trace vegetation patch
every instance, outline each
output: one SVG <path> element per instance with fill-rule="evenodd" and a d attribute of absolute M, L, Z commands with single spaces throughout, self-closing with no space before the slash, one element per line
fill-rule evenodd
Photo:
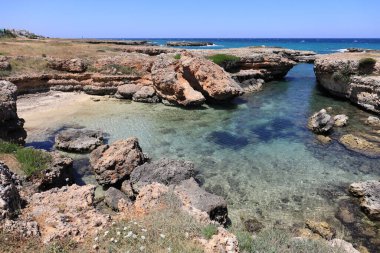
<path fill-rule="evenodd" d="M 364 58 L 360 59 L 358 69 L 359 67 L 359 72 L 364 75 L 367 74 L 371 74 L 374 70 L 376 63 L 376 59 L 372 58 L 368 57 L 370 58 Z"/>
<path fill-rule="evenodd" d="M 135 69 L 135 68 L 118 64 L 111 64 L 103 67 L 100 71 L 109 73 L 113 74 L 132 75 L 138 75 L 138 73 Z M 91 70 L 96 72 L 97 71 L 99 70 L 92 68 Z"/>
<path fill-rule="evenodd" d="M 333 73 L 332 77 L 335 82 L 342 83 L 349 83 L 351 78 L 352 73 L 353 74 L 349 66 L 350 65 L 344 65 L 341 69 Z"/>
<path fill-rule="evenodd" d="M 211 225 L 208 225 L 202 229 L 202 234 L 205 238 L 209 240 L 210 238 L 211 240 L 212 236 L 217 234 L 218 232 L 217 226 L 213 224 L 209 224 Z"/>
<path fill-rule="evenodd" d="M 22 171 L 28 176 L 30 176 L 37 172 L 42 170 L 47 169 L 52 159 L 49 153 L 31 148 L 25 148 L 16 144 L 11 143 L 2 141 L 0 141 L 0 153 L 7 154 L 13 154 L 17 160 L 21 165 Z"/>
<path fill-rule="evenodd" d="M 174 57 L 174 59 L 178 60 L 181 59 L 181 54 L 176 54 Z"/>
<path fill-rule="evenodd" d="M 216 64 L 220 65 L 221 66 L 229 62 L 236 62 L 240 61 L 240 58 L 236 56 L 225 54 L 216 54 L 214 55 L 208 56 L 207 58 L 212 61 Z"/>

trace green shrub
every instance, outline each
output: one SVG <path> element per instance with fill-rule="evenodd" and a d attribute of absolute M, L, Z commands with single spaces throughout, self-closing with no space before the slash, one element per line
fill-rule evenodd
<path fill-rule="evenodd" d="M 236 56 L 224 54 L 217 54 L 209 56 L 207 58 L 215 63 L 215 64 L 222 65 L 229 62 L 236 62 L 240 60 L 240 58 Z"/>
<path fill-rule="evenodd" d="M 5 154 L 15 153 L 18 149 L 22 148 L 18 145 L 13 143 L 7 142 L 0 140 L 0 153 L 7 153 Z"/>
<path fill-rule="evenodd" d="M 338 72 L 334 72 L 334 74 L 332 76 L 333 80 L 336 82 L 348 83 L 350 80 L 350 75 L 346 75 L 341 72 L 342 71 L 336 71 Z"/>
<path fill-rule="evenodd" d="M 10 75 L 11 73 L 11 71 L 9 70 L 0 70 L 0 77 L 6 77 Z"/>
<path fill-rule="evenodd" d="M 125 75 L 129 75 L 134 74 L 136 73 L 135 69 L 131 67 L 117 64 L 112 64 L 108 66 L 108 68 L 115 69 L 116 71 L 116 73 L 120 73 Z"/>
<path fill-rule="evenodd" d="M 16 158 L 20 163 L 21 164 L 21 168 L 27 176 L 30 176 L 36 172 L 46 169 L 51 161 L 51 157 L 49 153 L 31 148 L 19 148 L 16 152 L 15 154 Z"/>
<path fill-rule="evenodd" d="M 212 224 L 211 224 L 209 225 L 208 225 L 202 229 L 202 234 L 205 238 L 209 240 L 210 238 L 211 240 L 212 236 L 217 234 L 218 230 L 216 225 Z"/>
<path fill-rule="evenodd" d="M 181 59 L 181 54 L 176 54 L 174 57 L 174 59 L 178 60 Z"/>
<path fill-rule="evenodd" d="M 372 58 L 361 58 L 359 62 L 359 70 L 360 74 L 371 74 L 374 70 L 374 68 L 376 64 L 376 60 Z"/>

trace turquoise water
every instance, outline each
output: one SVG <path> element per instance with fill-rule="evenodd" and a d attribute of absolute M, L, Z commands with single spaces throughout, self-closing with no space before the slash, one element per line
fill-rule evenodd
<path fill-rule="evenodd" d="M 254 216 L 268 227 L 302 227 L 306 219 L 327 220 L 337 228 L 347 239 L 368 244 L 370 239 L 357 231 L 365 217 L 357 210 L 360 222 L 345 227 L 336 217 L 339 205 L 345 205 L 352 200 L 346 191 L 349 184 L 356 181 L 374 179 L 380 176 L 379 159 L 372 159 L 350 152 L 336 142 L 326 146 L 319 144 L 312 133 L 306 129 L 307 118 L 315 111 L 331 106 L 335 114 L 345 113 L 351 118 L 349 127 L 334 132 L 333 138 L 346 131 L 366 129 L 362 123 L 369 115 L 348 103 L 330 98 L 317 89 L 312 64 L 301 64 L 292 69 L 283 81 L 265 84 L 263 91 L 237 98 L 228 106 L 206 106 L 198 110 L 189 110 L 157 104 L 146 104 L 117 100 L 101 101 L 93 104 L 97 108 L 85 108 L 55 127 L 56 130 L 65 125 L 75 124 L 91 129 L 100 129 L 109 134 L 109 142 L 122 138 L 137 136 L 144 151 L 153 159 L 164 157 L 193 161 L 201 171 L 205 189 L 223 196 L 227 199 L 233 224 L 239 224 L 239 216 Z M 94 182 L 91 172 L 85 167 L 78 172 L 85 182 Z M 30 144 L 48 140 L 34 139 L 34 134 L 30 131 L 28 140 Z"/>
<path fill-rule="evenodd" d="M 340 51 L 344 49 L 353 48 L 380 49 L 380 39 L 305 39 L 299 38 L 301 39 L 146 39 L 160 45 L 165 45 L 167 41 L 209 41 L 214 43 L 214 46 L 202 47 L 194 47 L 196 48 L 205 49 L 203 48 L 212 49 L 218 49 L 233 48 L 253 46 L 276 46 L 293 49 L 300 50 L 310 50 L 314 51 L 318 53 L 331 53 Z"/>

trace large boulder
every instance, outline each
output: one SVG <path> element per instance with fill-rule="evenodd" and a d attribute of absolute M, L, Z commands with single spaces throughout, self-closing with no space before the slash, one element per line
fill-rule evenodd
<path fill-rule="evenodd" d="M 48 67 L 55 70 L 76 73 L 80 73 L 86 71 L 87 67 L 87 65 L 83 60 L 78 58 L 68 59 L 63 59 L 53 58 L 48 61 Z"/>
<path fill-rule="evenodd" d="M 103 144 L 103 134 L 99 131 L 88 130 L 78 129 L 69 129 L 61 132 L 56 136 L 55 140 L 55 144 L 56 148 L 66 151 L 73 152 L 77 152 L 81 153 L 91 151 Z"/>
<path fill-rule="evenodd" d="M 198 183 L 192 178 L 187 180 L 183 181 L 178 185 L 173 188 L 175 192 L 185 206 L 191 209 L 196 209 L 201 211 L 207 213 L 210 219 L 216 221 L 221 224 L 224 225 L 228 224 L 229 221 L 228 216 L 227 204 L 223 197 L 215 195 L 206 191 L 198 185 Z"/>
<path fill-rule="evenodd" d="M 134 84 L 125 84 L 117 87 L 117 92 L 115 95 L 115 97 L 122 99 L 132 99 L 133 95 L 141 89 L 141 86 Z"/>
<path fill-rule="evenodd" d="M 185 180 L 189 179 L 196 176 L 197 172 L 195 168 L 193 163 L 184 161 L 179 161 L 167 159 L 163 159 L 150 163 L 146 163 L 138 167 L 133 170 L 130 176 L 130 182 L 134 190 L 137 190 L 143 186 L 150 184 L 154 182 L 163 184 L 168 185 L 178 184 Z"/>
<path fill-rule="evenodd" d="M 6 165 L 2 162 L 0 162 L 0 221 L 7 218 L 13 218 L 21 208 L 22 201 L 17 186 L 19 183 L 16 175 L 12 173 Z"/>
<path fill-rule="evenodd" d="M 349 190 L 353 195 L 359 198 L 361 207 L 368 216 L 372 219 L 376 220 L 380 220 L 380 181 L 371 180 L 373 181 L 368 181 L 364 182 L 354 183 L 350 185 Z"/>
<path fill-rule="evenodd" d="M 243 94 L 242 88 L 233 80 L 229 74 L 216 64 L 202 57 L 196 56 L 188 52 L 184 52 L 179 59 L 175 59 L 174 55 L 159 55 L 152 68 L 152 80 L 158 94 L 163 99 L 173 103 L 185 106 L 201 105 L 207 99 L 219 101 L 231 99 L 235 97 Z"/>
<path fill-rule="evenodd" d="M 74 240 L 82 240 L 91 236 L 95 236 L 98 230 L 105 226 L 109 220 L 108 216 L 101 213 L 94 208 L 94 202 L 95 186 L 91 185 L 80 186 L 72 185 L 71 187 L 55 188 L 45 192 L 34 194 L 31 198 L 27 207 L 23 210 L 22 217 L 26 218 L 28 217 L 37 221 L 39 226 L 43 242 L 48 242 L 57 239 L 62 239 L 68 237 Z"/>
<path fill-rule="evenodd" d="M 47 169 L 45 169 L 34 174 L 29 179 L 33 184 L 37 192 L 38 191 L 45 191 L 54 188 L 59 188 L 65 186 L 70 185 L 74 182 L 73 173 L 73 159 L 66 157 L 61 154 L 57 152 L 48 153 L 46 154 L 51 156 L 51 161 Z"/>
<path fill-rule="evenodd" d="M 150 103 L 156 103 L 160 102 L 160 100 L 158 96 L 157 97 L 156 92 L 154 88 L 150 86 L 145 86 L 141 88 L 135 93 L 134 93 L 132 97 L 133 101 L 137 102 Z"/>
<path fill-rule="evenodd" d="M 0 139 L 19 143 L 24 144 L 26 136 L 26 132 L 23 127 L 24 123 L 24 120 L 19 118 L 17 114 L 17 108 L 16 104 L 17 96 L 17 87 L 13 83 L 6 81 L 0 81 Z"/>
<path fill-rule="evenodd" d="M 333 127 L 335 122 L 333 117 L 327 113 L 325 109 L 323 109 L 318 112 L 317 112 L 310 117 L 308 123 L 308 128 L 312 131 L 317 134 L 325 134 L 329 132 L 330 132 Z"/>
<path fill-rule="evenodd" d="M 125 140 L 119 140 L 110 145 L 103 145 L 94 150 L 90 155 L 90 163 L 99 184 L 107 186 L 114 185 L 123 181 L 127 178 L 136 167 L 144 163 L 146 159 L 142 151 L 137 138 L 129 138 Z"/>

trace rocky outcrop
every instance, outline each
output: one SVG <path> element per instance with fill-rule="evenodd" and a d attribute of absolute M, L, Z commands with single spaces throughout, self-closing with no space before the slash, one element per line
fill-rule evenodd
<path fill-rule="evenodd" d="M 46 155 L 51 155 L 51 160 L 50 164 L 47 169 L 42 170 L 32 175 L 29 179 L 33 184 L 37 191 L 45 191 L 54 188 L 58 187 L 58 188 L 72 184 L 74 180 L 73 177 L 73 159 L 64 156 L 57 152 L 53 152 Z"/>
<path fill-rule="evenodd" d="M 315 73 L 318 81 L 321 86 L 330 93 L 336 96 L 346 98 L 355 104 L 365 109 L 376 113 L 380 113 L 380 52 L 364 53 L 345 53 L 321 56 L 315 61 Z"/>
<path fill-rule="evenodd" d="M 141 86 L 133 84 L 126 84 L 117 87 L 117 91 L 115 95 L 116 98 L 123 99 L 132 99 L 133 95 L 141 89 Z"/>
<path fill-rule="evenodd" d="M 158 56 L 152 68 L 152 76 L 153 84 L 160 97 L 169 102 L 186 106 L 200 105 L 207 99 L 218 101 L 227 100 L 243 94 L 241 87 L 219 66 L 204 58 L 188 53 L 183 53 L 179 59 L 174 59 L 174 56 L 168 55 L 164 55 Z"/>
<path fill-rule="evenodd" d="M 199 187 L 198 183 L 192 178 L 187 180 L 183 181 L 177 186 L 175 186 L 174 190 L 176 194 L 183 203 L 185 208 L 188 208 L 189 212 L 192 213 L 192 209 L 194 208 L 203 212 L 207 213 L 211 220 L 217 221 L 219 224 L 225 225 L 229 223 L 228 216 L 227 204 L 223 197 L 212 194 Z"/>
<path fill-rule="evenodd" d="M 236 236 L 225 229 L 221 227 L 219 227 L 216 235 L 213 235 L 211 239 L 209 241 L 202 239 L 200 241 L 204 248 L 204 252 L 207 253 L 240 253 L 239 249 L 238 240 Z"/>
<path fill-rule="evenodd" d="M 26 136 L 26 132 L 23 127 L 24 123 L 24 120 L 19 118 L 17 112 L 17 108 L 16 103 L 17 97 L 16 95 L 17 87 L 13 84 L 7 81 L 0 81 L 0 139 L 15 142 L 22 144 L 24 143 Z"/>
<path fill-rule="evenodd" d="M 2 162 L 0 162 L 0 221 L 4 219 L 11 218 L 15 217 L 17 213 L 21 208 L 22 201 L 19 193 L 18 186 L 19 182 L 15 174 L 12 173 L 6 165 Z"/>
<path fill-rule="evenodd" d="M 317 134 L 325 134 L 332 130 L 333 125 L 334 127 L 334 122 L 335 122 L 333 117 L 327 113 L 325 109 L 323 109 L 318 112 L 312 115 L 309 119 L 308 124 L 308 128 L 312 131 Z"/>
<path fill-rule="evenodd" d="M 94 196 L 95 186 L 91 185 L 80 186 L 72 185 L 71 187 L 55 188 L 45 192 L 34 194 L 31 198 L 27 207 L 22 212 L 23 217 L 28 217 L 36 221 L 39 226 L 43 242 L 48 242 L 55 239 L 61 239 L 70 236 L 70 239 L 79 241 L 89 237 L 95 235 L 96 231 L 107 224 L 109 217 L 96 210 L 94 206 Z"/>
<path fill-rule="evenodd" d="M 341 239 L 334 239 L 330 241 L 329 240 L 329 245 L 333 248 L 340 250 L 338 251 L 343 251 L 345 253 L 360 253 L 359 251 L 354 248 L 352 244 L 348 242 Z"/>
<path fill-rule="evenodd" d="M 81 59 L 77 58 L 69 59 L 59 59 L 53 58 L 48 60 L 48 67 L 52 69 L 60 71 L 64 71 L 74 73 L 81 73 L 87 70 L 87 64 Z"/>
<path fill-rule="evenodd" d="M 374 138 L 372 136 L 363 134 L 359 135 L 349 134 L 347 134 L 340 137 L 339 142 L 343 145 L 348 149 L 359 153 L 370 157 L 380 157 L 380 149 L 379 138 L 372 139 Z"/>
<path fill-rule="evenodd" d="M 146 163 L 138 167 L 133 170 L 130 176 L 130 182 L 132 186 L 135 191 L 139 189 L 143 186 L 150 184 L 154 182 L 159 183 L 166 185 L 178 185 L 183 181 L 191 178 L 196 176 L 197 172 L 195 168 L 193 163 L 189 162 L 172 160 L 168 159 L 162 159 L 157 161 L 149 163 Z"/>
<path fill-rule="evenodd" d="M 154 88 L 150 86 L 145 86 L 141 88 L 138 91 L 133 94 L 132 99 L 132 100 L 136 102 L 151 103 L 156 103 L 160 102 L 160 100 L 158 96 L 157 96 Z"/>
<path fill-rule="evenodd" d="M 144 163 L 146 159 L 139 145 L 137 138 L 130 138 L 125 140 L 119 140 L 110 145 L 103 145 L 94 150 L 90 155 L 90 163 L 99 184 L 107 186 L 114 185 L 123 181 L 127 178 L 136 167 Z"/>
<path fill-rule="evenodd" d="M 369 116 L 365 122 L 366 124 L 371 126 L 380 127 L 380 119 L 378 117 L 370 116 Z"/>
<path fill-rule="evenodd" d="M 55 137 L 55 147 L 62 150 L 72 152 L 80 152 L 78 153 L 88 152 L 93 150 L 99 146 L 103 144 L 103 134 L 99 131 L 88 130 L 78 129 L 69 129 L 61 132 Z"/>
<path fill-rule="evenodd" d="M 124 207 L 132 204 L 132 202 L 124 193 L 117 189 L 113 187 L 111 187 L 105 192 L 104 199 L 104 200 L 108 207 L 109 207 L 115 211 L 120 211 L 118 210 L 122 209 L 120 206 Z"/>
<path fill-rule="evenodd" d="M 347 116 L 343 114 L 339 115 L 334 116 L 334 126 L 338 127 L 342 127 L 347 125 L 348 119 L 349 119 L 348 116 Z"/>
<path fill-rule="evenodd" d="M 372 219 L 376 220 L 380 220 L 380 181 L 368 181 L 364 182 L 354 183 L 350 185 L 349 190 L 353 195 L 359 198 L 361 207 L 368 216 Z"/>
<path fill-rule="evenodd" d="M 166 43 L 166 46 L 177 47 L 182 47 L 186 46 L 191 47 L 210 46 L 215 44 L 212 42 L 207 42 L 185 41 L 170 41 Z"/>

